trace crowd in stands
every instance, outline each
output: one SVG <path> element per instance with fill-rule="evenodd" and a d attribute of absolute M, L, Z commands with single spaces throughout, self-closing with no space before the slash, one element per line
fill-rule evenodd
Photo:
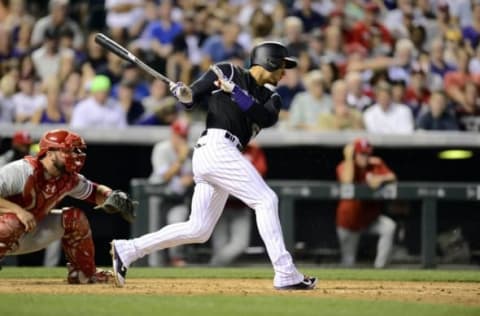
<path fill-rule="evenodd" d="M 277 89 L 284 102 L 277 127 L 317 131 L 334 130 L 364 130 L 374 133 L 410 133 L 416 130 L 480 130 L 480 0 L 249 0 L 206 1 L 138 0 L 73 1 L 65 0 L 0 0 L 0 122 L 31 123 L 62 123 L 77 127 L 126 127 L 130 125 L 167 125 L 184 113 L 163 82 L 152 78 L 96 44 L 93 36 L 101 31 L 127 47 L 147 63 L 173 80 L 191 83 L 214 63 L 225 61 L 248 67 L 248 55 L 253 45 L 264 40 L 282 41 L 299 61 L 299 68 L 287 70 Z M 194 120 L 205 115 L 206 107 L 200 105 L 195 112 L 187 114 Z"/>

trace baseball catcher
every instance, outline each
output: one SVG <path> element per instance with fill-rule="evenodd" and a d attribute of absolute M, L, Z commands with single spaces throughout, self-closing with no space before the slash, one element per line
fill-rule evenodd
<path fill-rule="evenodd" d="M 79 173 L 83 167 L 86 157 L 86 143 L 78 134 L 62 129 L 47 131 L 40 140 L 40 152 L 35 156 L 30 156 L 11 162 L 0 169 L 0 261 L 4 256 L 31 253 L 47 247 L 51 242 L 60 239 L 68 262 L 67 282 L 71 284 L 106 283 L 112 280 L 112 272 L 96 269 L 94 257 L 94 246 L 89 222 L 83 211 L 73 207 L 53 209 L 67 195 L 96 205 L 109 213 L 119 213 L 126 221 L 134 220 L 134 202 L 122 191 L 113 191 L 109 187 L 92 182 Z"/>

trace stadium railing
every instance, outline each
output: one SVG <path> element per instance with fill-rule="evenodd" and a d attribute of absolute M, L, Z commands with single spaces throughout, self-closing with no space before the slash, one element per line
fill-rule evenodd
<path fill-rule="evenodd" d="M 277 194 L 279 198 L 279 212 L 286 245 L 291 252 L 295 243 L 295 219 L 294 215 L 295 209 L 295 201 L 303 199 L 332 200 L 345 199 L 380 200 L 420 200 L 422 205 L 421 210 L 421 264 L 423 268 L 435 268 L 435 257 L 437 230 L 437 201 L 442 200 L 473 201 L 480 201 L 480 183 L 446 183 L 406 182 L 392 183 L 375 190 L 365 185 L 343 185 L 336 182 L 322 181 L 273 180 L 267 182 Z M 149 210 L 150 197 L 161 197 L 168 193 L 162 185 L 152 185 L 145 179 L 131 179 L 131 195 L 140 202 L 137 219 L 132 227 L 132 235 L 138 236 L 149 232 L 149 226 L 151 210 Z M 147 265 L 148 257 L 138 261 L 138 265 Z"/>

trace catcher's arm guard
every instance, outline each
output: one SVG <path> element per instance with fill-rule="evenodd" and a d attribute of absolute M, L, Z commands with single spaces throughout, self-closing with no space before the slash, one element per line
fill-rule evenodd
<path fill-rule="evenodd" d="M 138 202 L 131 199 L 126 193 L 119 190 L 114 190 L 105 200 L 102 204 L 97 205 L 94 209 L 103 209 L 107 213 L 111 214 L 116 213 L 120 213 L 123 219 L 131 223 L 135 220 L 136 215 L 135 212 L 135 208 Z"/>

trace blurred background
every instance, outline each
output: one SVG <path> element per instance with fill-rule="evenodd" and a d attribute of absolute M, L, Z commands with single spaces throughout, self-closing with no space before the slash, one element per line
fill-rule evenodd
<path fill-rule="evenodd" d="M 168 87 L 95 44 L 93 39 L 96 32 L 104 32 L 128 48 L 148 64 L 174 81 L 193 82 L 213 63 L 224 61 L 247 67 L 250 49 L 261 40 L 281 41 L 299 61 L 299 68 L 288 70 L 276 89 L 285 101 L 277 125 L 259 134 L 257 142 L 264 152 L 268 166 L 266 180 L 295 180 L 336 181 L 336 166 L 343 160 L 343 147 L 358 136 L 366 137 L 373 145 L 374 151 L 395 173 L 399 182 L 408 181 L 440 183 L 453 182 L 480 184 L 480 172 L 477 164 L 480 153 L 480 1 L 472 0 L 313 0 L 283 1 L 279 0 L 171 1 L 121 0 L 91 1 L 59 0 L 1 0 L 0 8 L 0 152 L 12 158 L 16 132 L 25 131 L 31 136 L 31 153 L 35 152 L 35 143 L 45 130 L 63 126 L 78 131 L 88 142 L 88 158 L 82 173 L 92 180 L 130 192 L 130 181 L 135 178 L 148 178 L 152 173 L 152 149 L 156 143 L 170 139 L 171 124 L 179 118 L 186 119 L 191 126 L 188 140 L 191 145 L 203 129 L 208 106 L 201 104 L 187 113 L 169 93 Z M 475 201 L 438 201 L 436 253 L 439 263 L 478 266 L 480 256 L 479 211 L 480 188 Z M 341 260 L 335 224 L 337 201 L 299 200 L 295 202 L 295 246 L 293 253 L 297 260 L 315 264 L 337 265 Z M 421 205 L 419 201 L 395 200 L 383 204 L 382 212 L 396 222 L 391 265 L 419 264 L 421 248 Z M 118 217 L 92 211 L 86 212 L 91 222 L 98 265 L 109 265 L 108 243 L 112 238 L 128 238 L 133 230 Z M 266 254 L 255 226 L 251 224 L 249 246 L 230 264 L 265 263 Z M 193 245 L 184 250 L 185 263 L 191 265 L 208 263 L 212 254 L 210 242 L 204 245 Z M 362 236 L 358 252 L 358 264 L 370 266 L 376 253 L 376 236 Z M 14 265 L 43 265 L 45 257 L 42 252 L 16 258 Z M 62 204 L 76 204 L 89 211 L 91 206 L 67 199 Z M 443 150 L 461 150 L 460 155 L 439 155 Z M 62 257 L 52 264 L 65 264 Z M 92 104 L 100 105 L 94 110 L 88 110 Z M 159 213 L 165 212 L 157 205 Z"/>

